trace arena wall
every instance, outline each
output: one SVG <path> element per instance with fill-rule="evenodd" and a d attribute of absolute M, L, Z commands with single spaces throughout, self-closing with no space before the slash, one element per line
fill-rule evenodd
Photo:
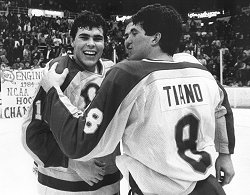
<path fill-rule="evenodd" d="M 230 103 L 232 108 L 250 108 L 250 87 L 225 87 L 226 92 L 227 90 L 229 101 Z"/>

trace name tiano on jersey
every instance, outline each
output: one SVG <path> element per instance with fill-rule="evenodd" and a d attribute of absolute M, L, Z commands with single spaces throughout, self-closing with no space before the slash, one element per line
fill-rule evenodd
<path fill-rule="evenodd" d="M 207 105 L 206 97 L 208 97 L 205 95 L 206 91 L 204 86 L 202 82 L 197 80 L 193 81 L 189 79 L 185 79 L 181 79 L 179 83 L 176 83 L 176 80 L 170 79 L 165 79 L 168 81 L 159 81 L 159 85 L 158 85 L 161 89 L 161 94 L 160 94 L 162 106 L 162 111 L 168 110 L 177 109 L 189 106 Z M 168 83 L 168 85 L 165 84 Z"/>

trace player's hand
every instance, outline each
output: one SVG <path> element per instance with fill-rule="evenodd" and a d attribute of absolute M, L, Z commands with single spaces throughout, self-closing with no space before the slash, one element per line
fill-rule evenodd
<path fill-rule="evenodd" d="M 221 184 L 223 186 L 230 183 L 233 178 L 235 174 L 235 173 L 233 165 L 230 154 L 224 154 L 220 153 L 216 161 L 215 165 L 216 173 L 216 177 L 217 179 Z"/>
<path fill-rule="evenodd" d="M 74 169 L 81 178 L 87 183 L 91 186 L 92 186 L 102 180 L 105 174 L 105 163 L 99 161 L 95 159 L 92 159 L 88 161 L 83 162 L 70 159 L 69 160 L 70 168 Z"/>
<path fill-rule="evenodd" d="M 44 74 L 42 79 L 40 83 L 43 88 L 47 93 L 52 86 L 56 87 L 60 87 L 63 83 L 69 71 L 68 72 L 68 68 L 65 68 L 62 73 L 63 74 L 57 74 L 55 70 L 57 66 L 58 62 L 57 62 L 53 64 L 49 70 L 49 67 L 46 67 L 43 72 Z"/>

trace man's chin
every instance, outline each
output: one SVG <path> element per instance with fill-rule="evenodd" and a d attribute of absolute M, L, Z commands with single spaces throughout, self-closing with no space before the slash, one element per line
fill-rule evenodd
<path fill-rule="evenodd" d="M 142 60 L 140 59 L 135 56 L 130 56 L 126 59 L 131 60 Z"/>
<path fill-rule="evenodd" d="M 85 69 L 90 71 L 96 68 L 93 68 L 96 66 L 97 62 L 98 61 L 85 61 L 84 64 Z"/>
<path fill-rule="evenodd" d="M 128 55 L 127 59 L 130 60 L 134 60 L 132 55 Z"/>

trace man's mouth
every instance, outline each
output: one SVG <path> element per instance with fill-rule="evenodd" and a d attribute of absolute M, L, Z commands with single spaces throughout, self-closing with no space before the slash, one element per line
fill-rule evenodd
<path fill-rule="evenodd" d="M 85 55 L 94 56 L 98 53 L 95 51 L 85 51 L 83 52 Z"/>
<path fill-rule="evenodd" d="M 132 49 L 133 48 L 126 48 L 126 52 L 129 53 L 131 53 Z"/>

